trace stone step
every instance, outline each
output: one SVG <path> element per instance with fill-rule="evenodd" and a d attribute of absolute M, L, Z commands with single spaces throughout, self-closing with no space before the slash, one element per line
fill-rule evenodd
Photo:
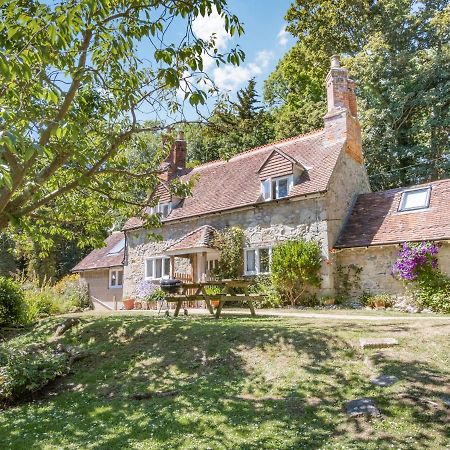
<path fill-rule="evenodd" d="M 346 407 L 346 412 L 350 417 L 369 416 L 377 417 L 382 416 L 378 408 L 373 400 L 369 398 L 360 398 L 347 402 Z"/>
<path fill-rule="evenodd" d="M 394 384 L 399 380 L 396 376 L 388 375 L 381 375 L 371 380 L 371 383 L 381 387 L 388 387 Z"/>
<path fill-rule="evenodd" d="M 359 341 L 361 348 L 365 349 L 366 348 L 383 348 L 390 347 L 398 345 L 398 343 L 397 339 L 391 338 L 361 338 Z"/>

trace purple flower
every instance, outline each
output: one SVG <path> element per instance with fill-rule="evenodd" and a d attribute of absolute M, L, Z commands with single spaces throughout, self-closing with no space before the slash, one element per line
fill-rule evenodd
<path fill-rule="evenodd" d="M 437 254 L 439 249 L 437 245 L 430 242 L 425 241 L 420 243 L 403 243 L 399 252 L 397 259 L 392 268 L 392 274 L 397 278 L 409 281 L 415 281 L 424 271 L 437 268 L 438 266 Z"/>

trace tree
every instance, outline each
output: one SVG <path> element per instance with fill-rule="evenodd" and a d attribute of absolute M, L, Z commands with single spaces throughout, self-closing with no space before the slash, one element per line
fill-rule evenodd
<path fill-rule="evenodd" d="M 202 163 L 216 159 L 228 159 L 238 153 L 250 148 L 268 143 L 274 138 L 273 120 L 271 115 L 264 109 L 259 100 L 255 80 L 251 78 L 245 88 L 241 89 L 237 92 L 237 98 L 235 102 L 223 99 L 215 107 L 208 124 L 188 126 L 186 130 L 186 136 L 188 144 L 188 153 L 191 161 Z"/>
<path fill-rule="evenodd" d="M 243 57 L 242 51 L 235 49 L 225 55 L 217 51 L 214 36 L 209 42 L 196 37 L 192 30 L 192 21 L 198 16 L 209 15 L 215 10 L 222 15 L 227 32 L 231 35 L 243 32 L 239 19 L 226 9 L 226 0 L 144 1 L 111 0 L 100 4 L 94 0 L 66 0 L 54 5 L 38 1 L 28 2 L 13 0 L 3 4 L 0 10 L 0 231 L 11 225 L 35 236 L 44 236 L 47 240 L 57 233 L 67 236 L 72 233 L 65 225 L 81 227 L 86 244 L 98 244 L 103 238 L 104 230 L 111 226 L 114 218 L 109 212 L 121 210 L 123 215 L 139 213 L 146 204 L 148 186 L 154 185 L 159 164 L 149 167 L 136 163 L 131 169 L 125 151 L 127 145 L 142 132 L 158 132 L 166 126 L 183 119 L 182 107 L 185 100 L 195 107 L 204 103 L 207 93 L 199 88 L 199 81 L 207 77 L 203 70 L 203 59 L 206 53 L 217 61 L 238 64 Z M 141 125 L 137 117 L 141 109 L 149 111 L 158 122 L 148 126 Z M 177 28 L 176 36 L 182 36 L 177 43 L 166 42 L 172 22 Z M 130 193 L 130 187 L 146 194 L 144 200 L 137 201 Z M 137 43 L 146 44 L 146 50 L 137 52 Z M 178 101 L 180 92 L 184 92 L 184 102 Z"/>
<path fill-rule="evenodd" d="M 288 30 L 299 39 L 294 48 L 286 54 L 266 83 L 265 97 L 279 108 L 276 126 L 278 138 L 313 129 L 319 125 L 320 117 L 313 111 L 325 112 L 324 103 L 319 103 L 325 96 L 323 80 L 329 68 L 329 57 L 336 52 L 346 55 L 344 62 L 357 82 L 360 114 L 363 131 L 363 146 L 372 186 L 377 189 L 413 184 L 446 176 L 450 173 L 449 127 L 450 119 L 450 51 L 449 47 L 450 7 L 447 0 L 420 2 L 412 0 L 382 0 L 375 2 L 364 0 L 297 0 L 287 12 Z M 290 122 L 295 126 L 283 125 Z M 295 120 L 288 120 L 293 115 Z"/>
<path fill-rule="evenodd" d="M 275 70 L 264 83 L 264 99 L 272 109 L 272 113 L 275 118 L 275 130 L 276 138 L 280 139 L 308 132 L 322 127 L 326 108 L 324 81 L 328 67 L 328 60 L 327 56 L 312 53 L 301 43 L 297 43 L 280 61 Z"/>

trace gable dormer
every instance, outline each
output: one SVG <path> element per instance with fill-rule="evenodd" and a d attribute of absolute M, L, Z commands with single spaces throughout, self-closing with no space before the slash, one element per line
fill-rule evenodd
<path fill-rule="evenodd" d="M 158 203 L 155 206 L 151 207 L 149 212 L 152 214 L 160 214 L 163 218 L 167 217 L 170 213 L 172 209 L 173 205 L 173 200 L 172 195 L 168 186 L 164 181 L 161 181 L 152 195 L 152 199 L 157 199 Z"/>
<path fill-rule="evenodd" d="M 291 189 L 295 183 L 297 183 L 301 175 L 307 168 L 297 160 L 284 152 L 276 146 L 269 154 L 263 162 L 257 171 L 261 182 L 261 192 L 264 201 L 288 197 Z"/>

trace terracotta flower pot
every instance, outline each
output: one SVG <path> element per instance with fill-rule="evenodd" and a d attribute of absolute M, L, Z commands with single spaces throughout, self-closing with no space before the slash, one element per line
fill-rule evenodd
<path fill-rule="evenodd" d="M 211 305 L 214 306 L 212 307 L 217 309 L 220 303 L 220 301 L 218 300 L 211 300 Z"/>
<path fill-rule="evenodd" d="M 122 301 L 124 302 L 123 303 L 125 310 L 130 310 L 134 309 L 135 304 L 135 300 L 133 299 L 126 299 Z"/>

